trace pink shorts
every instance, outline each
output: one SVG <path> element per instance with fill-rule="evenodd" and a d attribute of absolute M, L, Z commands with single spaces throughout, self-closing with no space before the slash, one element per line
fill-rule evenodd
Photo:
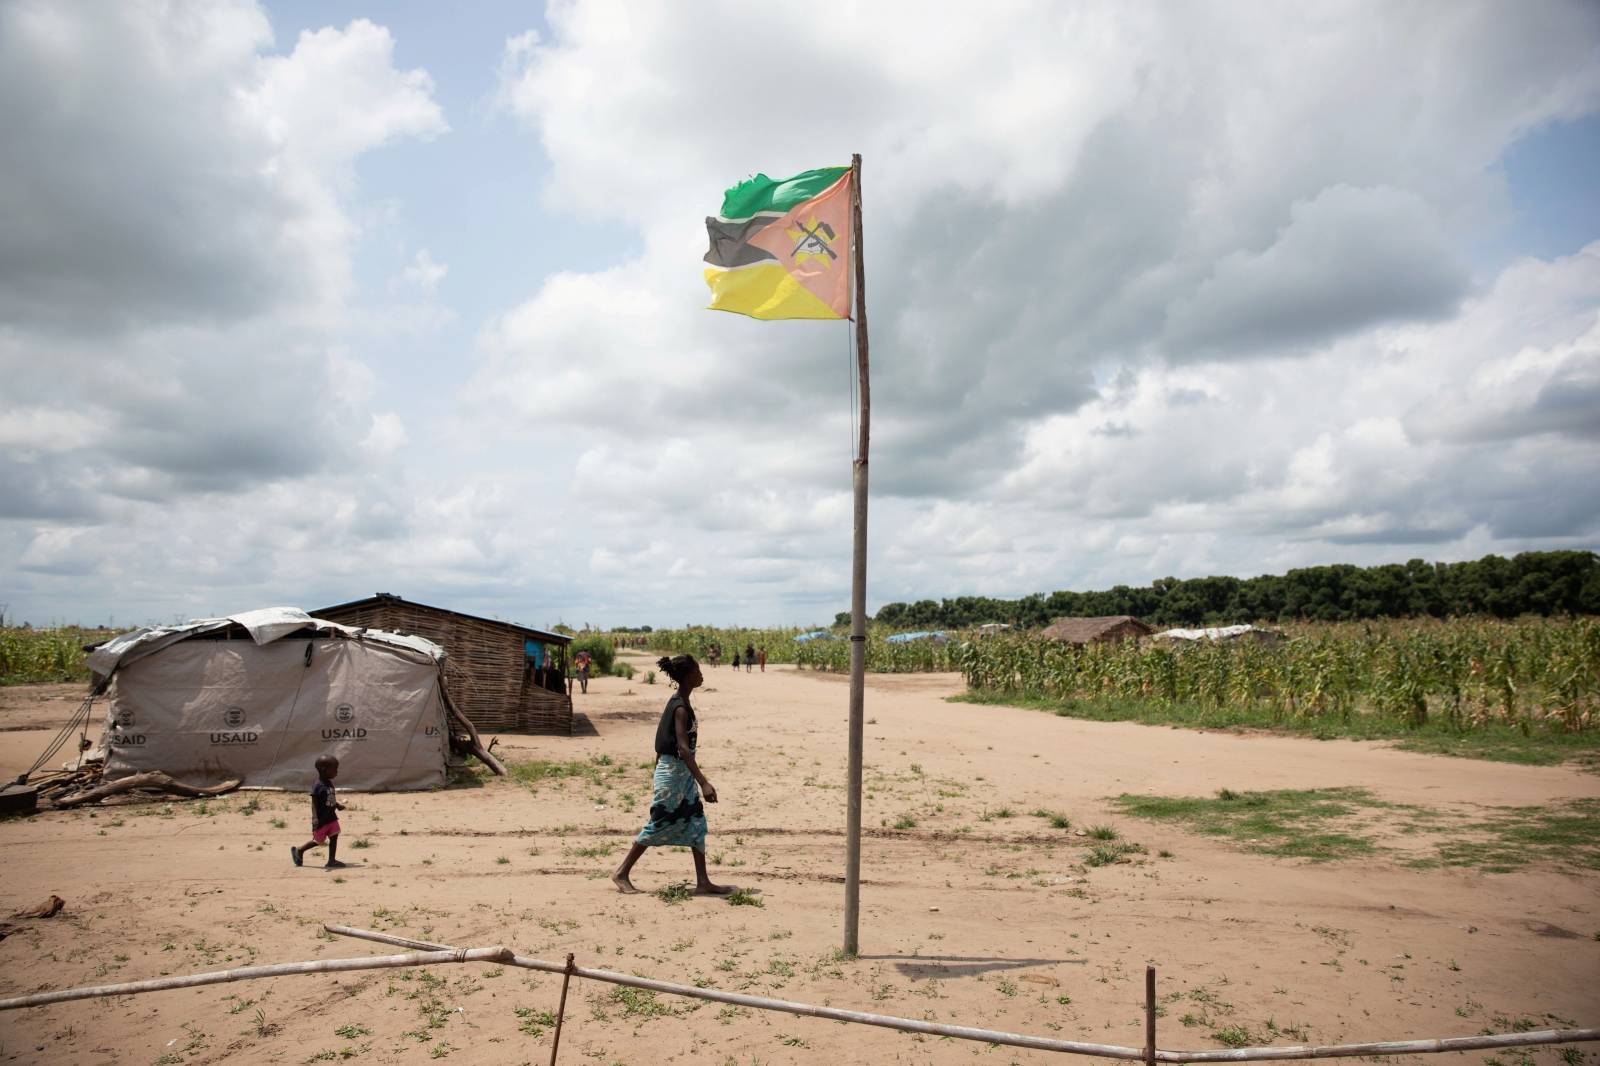
<path fill-rule="evenodd" d="M 312 838 L 315 843 L 320 844 L 325 843 L 329 837 L 339 836 L 340 830 L 340 825 L 337 819 L 322 826 L 313 829 Z"/>

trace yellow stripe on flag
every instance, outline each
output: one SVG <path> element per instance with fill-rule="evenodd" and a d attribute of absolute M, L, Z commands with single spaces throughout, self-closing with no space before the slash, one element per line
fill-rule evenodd
<path fill-rule="evenodd" d="M 712 294 L 709 308 L 743 314 L 759 319 L 815 319 L 838 320 L 843 317 L 799 282 L 781 265 L 775 262 L 730 270 L 705 268 L 704 275 Z"/>

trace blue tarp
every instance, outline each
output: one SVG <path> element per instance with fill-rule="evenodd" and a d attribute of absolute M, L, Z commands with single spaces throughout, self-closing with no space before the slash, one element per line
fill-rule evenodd
<path fill-rule="evenodd" d="M 931 640 L 940 641 L 948 639 L 944 631 L 918 631 L 891 635 L 885 639 L 887 643 L 909 643 L 921 640 Z"/>
<path fill-rule="evenodd" d="M 833 639 L 833 634 L 827 630 L 818 630 L 797 635 L 793 638 L 795 642 L 802 643 L 822 639 Z"/>

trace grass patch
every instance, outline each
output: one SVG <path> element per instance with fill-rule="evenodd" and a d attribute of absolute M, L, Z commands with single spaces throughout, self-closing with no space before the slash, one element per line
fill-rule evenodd
<path fill-rule="evenodd" d="M 470 789 L 483 788 L 489 778 L 493 776 L 491 770 L 474 756 L 467 756 L 463 764 L 447 766 L 447 789 Z"/>
<path fill-rule="evenodd" d="M 1506 873 L 1537 863 L 1577 870 L 1600 870 L 1600 799 L 1581 799 L 1557 806 L 1494 808 L 1475 820 L 1445 820 L 1437 810 L 1386 803 L 1360 787 L 1259 792 L 1222 790 L 1214 797 L 1156 797 L 1125 794 L 1111 801 L 1126 815 L 1175 823 L 1197 833 L 1228 838 L 1254 852 L 1317 861 L 1339 860 L 1371 854 L 1378 849 L 1355 820 L 1364 813 L 1383 809 L 1403 816 L 1402 833 L 1426 832 L 1438 838 L 1431 851 L 1403 861 L 1412 868 L 1473 867 L 1488 873 Z"/>
<path fill-rule="evenodd" d="M 541 1037 L 546 1029 L 554 1026 L 556 1022 L 555 1013 L 547 1010 L 537 1010 L 525 1007 L 516 1007 L 514 1013 L 518 1020 L 518 1032 L 536 1038 Z"/>
<path fill-rule="evenodd" d="M 1153 820 L 1175 822 L 1194 832 L 1232 839 L 1251 851 L 1278 856 L 1327 861 L 1368 854 L 1375 850 L 1371 840 L 1329 825 L 1351 818 L 1365 808 L 1384 806 L 1365 789 L 1354 788 L 1239 792 L 1225 789 L 1215 797 L 1161 797 L 1124 794 L 1111 801 L 1125 814 Z"/>
<path fill-rule="evenodd" d="M 752 906 L 760 908 L 764 908 L 764 903 L 758 895 L 748 889 L 740 888 L 726 896 L 730 906 Z"/>
<path fill-rule="evenodd" d="M 688 881 L 677 881 L 664 886 L 656 890 L 653 894 L 664 903 L 671 904 L 679 904 L 693 897 L 693 886 Z"/>
<path fill-rule="evenodd" d="M 1244 1025 L 1231 1025 L 1225 1027 L 1214 1029 L 1211 1033 L 1212 1038 L 1230 1048 L 1242 1048 L 1258 1043 L 1257 1037 Z"/>
<path fill-rule="evenodd" d="M 1462 733 L 1427 731 L 1399 739 L 1396 746 L 1402 750 L 1530 765 L 1556 765 L 1575 759 L 1586 770 L 1600 771 L 1600 745 L 1591 733 L 1538 735 L 1524 736 L 1517 730 L 1503 727 L 1482 732 Z"/>
<path fill-rule="evenodd" d="M 1414 727 L 1392 717 L 1358 712 L 1343 716 L 1306 717 L 1284 716 L 1264 707 L 1167 703 L 1115 697 L 1064 700 L 1026 697 L 1015 693 L 969 691 L 946 698 L 950 702 L 1013 706 L 1045 711 L 1061 716 L 1096 721 L 1133 721 L 1141 724 L 1215 729 L 1233 727 L 1264 730 L 1319 739 L 1394 740 L 1404 749 L 1470 758 L 1548 766 L 1576 758 L 1589 767 L 1600 768 L 1600 729 L 1572 733 L 1557 729 L 1531 728 L 1525 733 L 1519 723 L 1486 722 L 1465 733 L 1452 727 L 1445 715 L 1432 715 L 1424 726 Z"/>
<path fill-rule="evenodd" d="M 1146 848 L 1142 845 L 1130 843 L 1099 844 L 1091 849 L 1084 858 L 1084 865 L 1092 867 L 1101 867 L 1114 864 L 1131 862 L 1131 855 L 1146 853 Z"/>
<path fill-rule="evenodd" d="M 532 788 L 542 784 L 563 782 L 572 779 L 577 779 L 598 785 L 603 783 L 607 774 L 620 775 L 628 773 L 627 768 L 615 766 L 609 756 L 600 755 L 588 760 L 561 761 L 534 759 L 512 763 L 507 768 L 510 776 L 523 785 Z"/>
<path fill-rule="evenodd" d="M 1485 820 L 1468 823 L 1437 846 L 1439 865 L 1476 867 L 1490 873 L 1510 872 L 1530 864 L 1542 862 L 1584 870 L 1600 870 L 1600 799 L 1580 799 L 1558 808 L 1535 807 L 1499 808 Z M 1457 833 L 1474 834 L 1466 838 Z"/>
<path fill-rule="evenodd" d="M 610 1003 L 620 1008 L 623 1017 L 647 1020 L 674 1015 L 681 1012 L 681 1008 L 676 1009 L 661 1001 L 655 991 L 624 986 L 613 987 L 609 995 Z"/>

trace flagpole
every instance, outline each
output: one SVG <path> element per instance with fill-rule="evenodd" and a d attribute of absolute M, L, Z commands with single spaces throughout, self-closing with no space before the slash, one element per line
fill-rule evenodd
<path fill-rule="evenodd" d="M 848 756 L 844 950 L 851 957 L 859 953 L 859 894 L 863 764 L 866 570 L 870 404 L 867 315 L 865 299 L 860 154 L 852 154 L 851 170 L 852 243 L 854 254 L 854 308 L 859 396 L 859 437 L 853 465 L 854 516 L 852 566 Z"/>

